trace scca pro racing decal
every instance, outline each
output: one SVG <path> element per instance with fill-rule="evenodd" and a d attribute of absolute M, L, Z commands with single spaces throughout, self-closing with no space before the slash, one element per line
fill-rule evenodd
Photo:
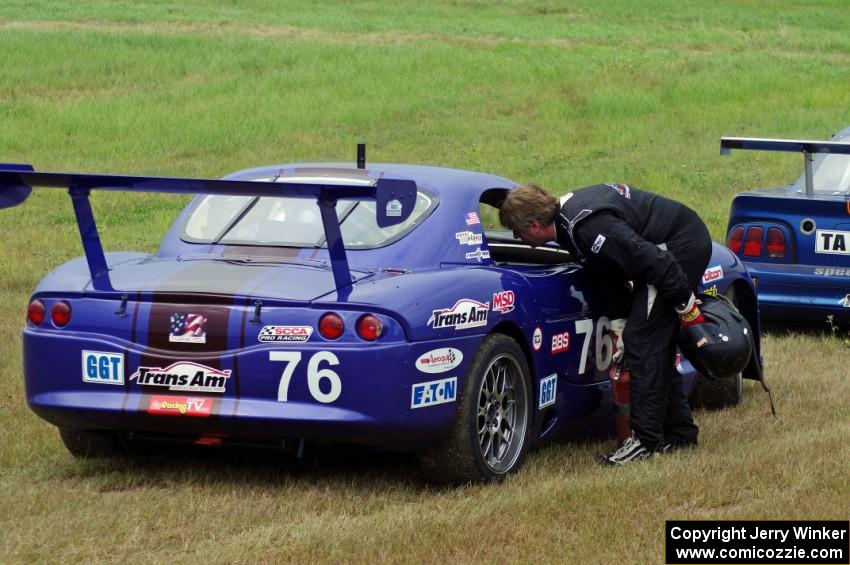
<path fill-rule="evenodd" d="M 441 348 L 429 351 L 418 357 L 416 361 L 416 368 L 421 372 L 431 374 L 443 373 L 451 370 L 459 366 L 463 359 L 463 355 L 461 351 L 455 348 Z"/>
<path fill-rule="evenodd" d="M 258 335 L 258 342 L 304 342 L 309 340 L 314 328 L 307 326 L 264 326 Z"/>
<path fill-rule="evenodd" d="M 492 310 L 505 314 L 514 310 L 515 304 L 515 293 L 511 290 L 494 293 L 492 298 L 493 304 Z"/>
<path fill-rule="evenodd" d="M 199 417 L 209 417 L 211 413 L 214 399 L 209 397 L 177 397 L 153 395 L 150 401 L 147 412 L 151 414 L 168 415 L 192 416 Z"/>
<path fill-rule="evenodd" d="M 722 266 L 716 266 L 710 267 L 704 272 L 703 279 L 703 284 L 707 284 L 718 280 L 723 277 L 723 273 Z"/>
<path fill-rule="evenodd" d="M 192 362 L 180 361 L 164 368 L 158 367 L 141 367 L 130 377 L 131 381 L 136 380 L 139 385 L 148 386 L 164 387 L 173 391 L 224 393 L 227 381 L 231 375 L 231 370 L 219 370 Z"/>
<path fill-rule="evenodd" d="M 465 298 L 457 301 L 451 308 L 432 311 L 432 315 L 426 323 L 434 329 L 453 328 L 456 330 L 460 330 L 486 326 L 490 302 L 481 303 L 474 300 Z"/>
<path fill-rule="evenodd" d="M 175 313 L 170 316 L 170 323 L 169 342 L 176 343 L 206 343 L 206 332 L 205 327 L 208 319 L 202 315 L 190 313 L 189 314 Z"/>
<path fill-rule="evenodd" d="M 440 380 L 414 384 L 412 388 L 411 403 L 411 408 L 413 409 L 447 403 L 456 401 L 456 390 L 457 380 L 455 376 L 451 378 Z"/>

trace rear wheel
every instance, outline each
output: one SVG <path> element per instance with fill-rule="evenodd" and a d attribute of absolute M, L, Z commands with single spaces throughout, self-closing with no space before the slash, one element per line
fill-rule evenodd
<path fill-rule="evenodd" d="M 716 410 L 736 406 L 741 403 L 743 396 L 743 377 L 741 371 L 731 378 L 723 379 L 709 379 L 700 374 L 697 375 L 697 382 L 691 398 L 694 406 L 711 410 Z M 734 289 L 731 285 L 724 295 L 739 309 L 739 305 Z"/>
<path fill-rule="evenodd" d="M 420 463 L 428 480 L 439 482 L 498 481 L 519 468 L 524 460 L 530 438 L 533 400 L 529 383 L 529 369 L 522 351 L 513 339 L 500 334 L 492 334 L 484 340 L 469 370 L 460 399 L 451 435 L 444 443 L 421 454 Z"/>
<path fill-rule="evenodd" d="M 116 436 L 102 433 L 75 430 L 66 428 L 59 428 L 59 434 L 66 448 L 74 457 L 81 458 L 96 458 L 113 457 L 123 454 L 124 450 L 122 444 Z"/>

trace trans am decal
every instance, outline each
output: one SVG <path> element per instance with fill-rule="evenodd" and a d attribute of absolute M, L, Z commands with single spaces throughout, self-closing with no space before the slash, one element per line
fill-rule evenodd
<path fill-rule="evenodd" d="M 514 310 L 515 304 L 515 293 L 511 290 L 494 293 L 492 298 L 493 304 L 492 310 L 505 314 Z"/>
<path fill-rule="evenodd" d="M 169 342 L 176 343 L 206 343 L 206 335 L 205 326 L 208 319 L 202 315 L 190 313 L 188 314 L 177 313 L 171 314 L 170 324 Z"/>
<path fill-rule="evenodd" d="M 471 231 L 464 231 L 455 233 L 455 236 L 458 241 L 460 245 L 481 245 L 483 242 L 483 235 L 479 233 L 475 233 Z"/>
<path fill-rule="evenodd" d="M 464 298 L 457 301 L 453 307 L 445 309 L 434 310 L 427 323 L 430 326 L 434 329 L 453 328 L 457 330 L 471 329 L 472 328 L 486 326 L 490 304 L 489 302 L 481 303 L 471 299 Z"/>
<path fill-rule="evenodd" d="M 258 341 L 263 342 L 304 342 L 309 340 L 312 334 L 313 328 L 309 326 L 264 326 L 258 335 Z"/>
<path fill-rule="evenodd" d="M 207 397 L 182 397 L 162 396 L 154 395 L 150 400 L 147 412 L 151 414 L 168 415 L 192 416 L 199 417 L 209 417 L 211 413 L 213 404 L 213 398 Z"/>
<path fill-rule="evenodd" d="M 431 374 L 443 373 L 451 370 L 459 366 L 463 359 L 463 353 L 459 350 L 455 348 L 441 348 L 429 351 L 419 357 L 416 361 L 416 368 L 421 372 Z"/>
<path fill-rule="evenodd" d="M 120 353 L 110 353 L 84 350 L 82 353 L 82 379 L 84 382 L 104 384 L 124 385 L 124 355 Z"/>
<path fill-rule="evenodd" d="M 457 381 L 456 376 L 452 378 L 422 383 L 417 383 L 412 386 L 411 399 L 411 408 L 413 409 L 447 403 L 456 401 L 456 395 Z"/>
<path fill-rule="evenodd" d="M 227 381 L 231 375 L 231 370 L 219 370 L 192 362 L 184 361 L 178 361 L 164 368 L 158 367 L 141 367 L 130 377 L 131 381 L 135 380 L 139 385 L 148 386 L 163 387 L 173 391 L 224 393 Z"/>

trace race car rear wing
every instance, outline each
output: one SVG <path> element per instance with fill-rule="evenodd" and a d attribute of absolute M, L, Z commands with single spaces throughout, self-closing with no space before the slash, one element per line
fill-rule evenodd
<path fill-rule="evenodd" d="M 108 267 L 89 200 L 90 190 L 114 190 L 118 191 L 250 196 L 311 198 L 316 200 L 320 209 L 336 287 L 341 290 L 351 284 L 351 276 L 335 206 L 339 199 L 376 200 L 376 221 L 381 228 L 404 222 L 413 211 L 417 190 L 415 182 L 410 180 L 378 178 L 369 184 L 333 184 L 182 178 L 153 177 L 51 172 L 36 172 L 30 164 L 0 164 L 0 208 L 13 207 L 25 201 L 34 187 L 67 189 L 72 202 L 93 285 L 96 290 L 114 291 L 109 276 Z"/>
<path fill-rule="evenodd" d="M 755 138 L 721 137 L 721 155 L 729 155 L 733 149 L 746 150 L 755 150 L 789 152 L 803 152 L 804 159 L 806 190 L 807 196 L 812 197 L 814 193 L 813 184 L 812 155 L 816 153 L 826 153 L 850 155 L 850 142 L 838 142 Z"/>

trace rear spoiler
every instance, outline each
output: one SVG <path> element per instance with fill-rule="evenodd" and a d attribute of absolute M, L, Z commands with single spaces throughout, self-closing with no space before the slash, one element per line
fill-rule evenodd
<path fill-rule="evenodd" d="M 90 190 L 114 190 L 118 191 L 250 196 L 311 198 L 316 200 L 320 209 L 335 282 L 338 290 L 351 285 L 351 276 L 335 206 L 338 199 L 376 200 L 377 226 L 384 227 L 398 224 L 406 220 L 413 211 L 417 190 L 416 183 L 411 180 L 379 178 L 372 184 L 347 185 L 260 181 L 128 176 L 77 173 L 37 172 L 29 164 L 0 164 L 0 208 L 13 207 L 25 201 L 34 187 L 57 188 L 67 189 L 72 202 L 94 289 L 113 292 L 107 264 L 89 200 Z"/>
<path fill-rule="evenodd" d="M 836 142 L 801 140 L 771 139 L 761 138 L 721 137 L 720 155 L 729 155 L 733 149 L 790 152 L 803 152 L 804 159 L 806 190 L 807 196 L 812 197 L 814 193 L 813 187 L 812 154 L 819 153 L 826 153 L 850 155 L 850 142 Z"/>

